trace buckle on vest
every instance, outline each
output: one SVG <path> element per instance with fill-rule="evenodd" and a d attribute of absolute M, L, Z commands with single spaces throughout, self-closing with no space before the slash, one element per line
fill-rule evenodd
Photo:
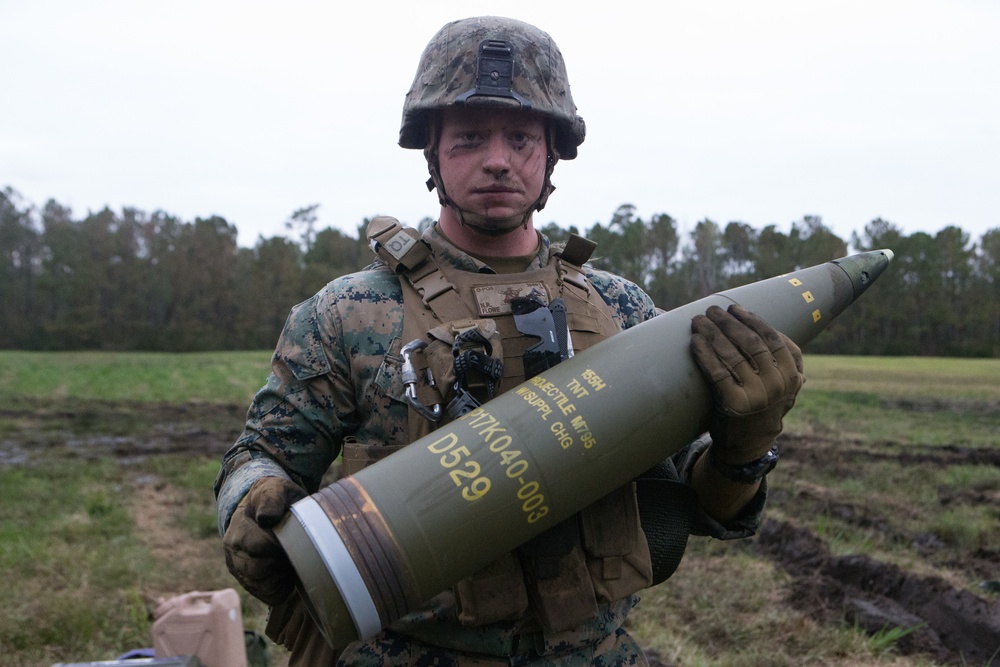
<path fill-rule="evenodd" d="M 417 384 L 419 377 L 412 360 L 412 355 L 428 346 L 425 340 L 416 339 L 404 345 L 400 352 L 402 359 L 402 378 L 405 388 L 405 396 L 412 407 L 424 418 L 435 423 L 441 420 L 443 413 L 441 405 L 437 404 L 429 408 L 419 401 L 417 394 Z M 432 386 L 436 386 L 434 379 L 428 368 L 424 369 L 426 381 Z"/>

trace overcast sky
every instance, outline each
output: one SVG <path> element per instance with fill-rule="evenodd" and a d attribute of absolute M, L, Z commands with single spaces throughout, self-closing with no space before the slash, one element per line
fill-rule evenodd
<path fill-rule="evenodd" d="M 395 2 L 152 0 L 0 0 L 0 187 L 10 186 L 39 208 L 51 197 L 80 217 L 104 207 L 167 211 L 186 220 L 218 214 L 238 227 L 242 246 L 286 231 L 281 224 L 299 207 L 318 203 L 319 224 L 353 233 L 363 218 L 387 213 L 413 224 L 437 212 L 436 196 L 426 191 L 423 155 L 396 146 L 402 102 L 426 43 L 444 22 L 472 14 L 501 13 L 536 24 L 553 36 L 566 57 L 574 98 L 589 130 L 577 160 L 560 162 L 553 179 L 558 189 L 535 221 L 585 229 L 630 202 L 642 217 L 668 212 L 686 234 L 701 219 L 789 229 L 791 222 L 816 214 L 844 240 L 879 216 L 911 233 L 958 225 L 975 239 L 1000 225 L 1000 4 L 995 0 L 718 0 L 596 3 L 508 0 L 485 10 L 468 1 Z"/>

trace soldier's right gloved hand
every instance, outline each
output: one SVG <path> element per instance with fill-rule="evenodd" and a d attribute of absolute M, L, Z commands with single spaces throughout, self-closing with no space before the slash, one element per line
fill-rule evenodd
<path fill-rule="evenodd" d="M 292 504 L 307 495 L 302 488 L 289 480 L 277 477 L 265 477 L 257 480 L 237 507 L 223 538 L 226 562 L 230 571 L 249 593 L 271 606 L 277 605 L 285 600 L 294 589 L 297 579 L 290 562 L 272 530 L 286 513 Z"/>

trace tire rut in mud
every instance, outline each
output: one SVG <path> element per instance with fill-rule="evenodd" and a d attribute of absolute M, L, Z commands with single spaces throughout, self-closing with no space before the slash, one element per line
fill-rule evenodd
<path fill-rule="evenodd" d="M 57 457 L 91 460 L 110 458 L 124 464 L 140 461 L 149 456 L 180 454 L 222 456 L 239 435 L 246 412 L 245 406 L 221 404 L 179 404 L 126 401 L 75 401 L 63 403 L 25 400 L 0 410 L 0 426 L 4 427 L 0 441 L 0 466 L 30 465 Z"/>
<path fill-rule="evenodd" d="M 848 623 L 873 634 L 890 631 L 910 631 L 895 642 L 896 649 L 907 654 L 924 653 L 943 663 L 961 665 L 1000 665 L 1000 602 L 938 576 L 917 574 L 864 555 L 833 556 L 827 542 L 810 530 L 796 523 L 794 517 L 825 515 L 852 526 L 871 531 L 927 560 L 929 565 L 960 573 L 968 581 L 995 585 L 1000 573 L 1000 547 L 985 544 L 974 550 L 962 550 L 946 544 L 931 532 L 910 533 L 896 514 L 908 511 L 904 505 L 880 511 L 808 481 L 811 468 L 848 476 L 867 461 L 890 461 L 903 467 L 930 466 L 1000 466 L 1000 449 L 942 445 L 905 445 L 886 443 L 881 447 L 834 438 L 783 436 L 781 440 L 783 463 L 797 482 L 794 486 L 776 484 L 768 504 L 782 508 L 791 520 L 766 520 L 750 548 L 777 563 L 794 578 L 788 602 L 823 623 Z M 997 504 L 995 492 L 937 489 L 940 506 L 962 504 Z"/>
<path fill-rule="evenodd" d="M 945 664 L 968 665 L 986 665 L 997 659 L 1000 648 L 1000 602 L 990 602 L 966 590 L 956 588 L 942 578 L 911 574 L 892 564 L 880 562 L 864 555 L 832 556 L 826 543 L 810 531 L 783 521 L 766 520 L 754 542 L 754 550 L 780 564 L 794 579 L 788 602 L 820 622 L 828 624 L 850 623 L 871 634 L 896 629 L 910 632 L 896 642 L 897 649 L 905 654 L 924 653 Z"/>

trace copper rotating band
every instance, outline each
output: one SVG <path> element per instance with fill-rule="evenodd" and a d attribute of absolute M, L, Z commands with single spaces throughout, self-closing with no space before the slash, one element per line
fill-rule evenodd
<path fill-rule="evenodd" d="M 347 548 L 369 592 L 384 627 L 420 604 L 416 588 L 397 543 L 380 513 L 361 486 L 348 476 L 322 489 L 314 496 Z"/>

